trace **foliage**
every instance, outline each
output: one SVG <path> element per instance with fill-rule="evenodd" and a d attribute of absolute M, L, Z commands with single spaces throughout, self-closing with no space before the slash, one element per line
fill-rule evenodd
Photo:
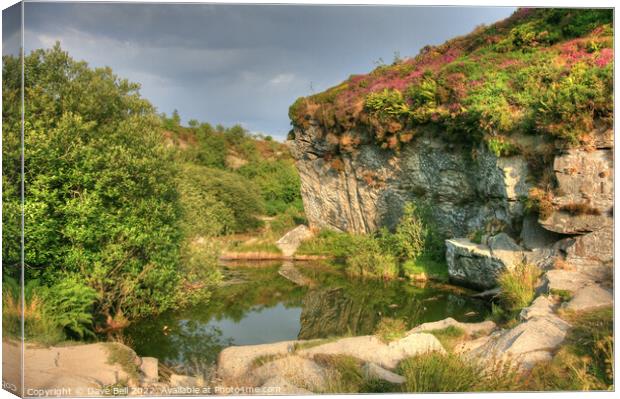
<path fill-rule="evenodd" d="M 499 364 L 495 366 L 490 370 L 486 370 L 480 365 L 470 360 L 466 360 L 455 354 L 444 354 L 436 352 L 429 352 L 424 354 L 403 360 L 399 365 L 399 371 L 406 379 L 404 386 L 405 392 L 462 392 L 518 390 L 520 386 L 520 377 L 509 365 Z"/>
<path fill-rule="evenodd" d="M 293 163 L 288 160 L 276 160 L 274 161 L 265 161 L 254 163 L 250 163 L 241 167 L 239 173 L 251 180 L 260 188 L 261 194 L 265 202 L 265 210 L 267 215 L 272 216 L 285 212 L 292 204 L 299 209 L 303 209 L 301 202 L 300 190 L 301 184 L 299 175 Z"/>
<path fill-rule="evenodd" d="M 355 276 L 375 278 L 392 279 L 397 277 L 399 271 L 397 261 L 395 257 L 381 248 L 378 241 L 371 236 L 360 236 L 352 247 L 349 248 L 349 253 L 346 259 L 346 272 L 350 275 Z"/>
<path fill-rule="evenodd" d="M 221 274 L 218 267 L 220 254 L 220 248 L 217 241 L 201 238 L 191 242 L 185 242 L 182 247 L 181 254 L 182 265 L 180 270 L 182 273 L 183 277 L 179 282 L 179 289 L 184 295 L 179 296 L 177 305 L 184 307 L 207 302 L 215 285 L 221 281 Z"/>
<path fill-rule="evenodd" d="M 74 275 L 69 275 L 47 289 L 42 289 L 42 296 L 45 307 L 50 317 L 56 325 L 62 329 L 69 338 L 75 338 L 82 339 L 88 337 L 94 337 L 93 326 L 93 306 L 99 296 L 94 289 L 84 284 L 83 280 Z"/>
<path fill-rule="evenodd" d="M 427 255 L 423 255 L 413 260 L 408 260 L 401 264 L 401 268 L 405 276 L 410 276 L 412 277 L 423 274 L 429 278 L 435 280 L 447 282 L 449 279 L 447 264 L 445 260 L 439 261 L 432 257 Z"/>
<path fill-rule="evenodd" d="M 496 157 L 504 157 L 514 155 L 518 153 L 518 147 L 504 137 L 491 137 L 486 142 L 489 149 Z"/>
<path fill-rule="evenodd" d="M 523 308 L 527 307 L 534 298 L 536 284 L 541 272 L 537 266 L 525 263 L 516 266 L 510 269 L 506 269 L 499 275 L 497 280 L 500 288 L 499 301 L 501 307 L 511 315 L 515 315 Z"/>
<path fill-rule="evenodd" d="M 423 126 L 435 126 L 434 132 L 451 141 L 474 144 L 488 137 L 508 137 L 514 134 L 534 134 L 569 145 L 585 139 L 597 118 L 611 123 L 613 83 L 613 45 L 612 10 L 576 9 L 541 9 L 518 9 L 511 17 L 490 26 L 478 28 L 468 35 L 455 38 L 439 46 L 426 46 L 416 57 L 402 60 L 390 66 L 382 65 L 366 75 L 351 76 L 347 81 L 322 93 L 296 100 L 289 112 L 293 126 L 306 127 L 312 119 L 325 129 L 343 135 L 368 130 L 384 148 L 399 150 L 402 133 L 409 139 Z M 502 157 L 516 150 L 503 141 L 491 138 L 490 149 Z"/>
<path fill-rule="evenodd" d="M 365 239 L 360 235 L 342 233 L 332 230 L 324 229 L 310 239 L 302 242 L 298 248 L 297 253 L 299 254 L 332 256 L 338 258 L 346 258 L 353 250 L 357 243 Z"/>
<path fill-rule="evenodd" d="M 183 168 L 178 181 L 183 213 L 183 224 L 185 233 L 188 237 L 203 236 L 213 236 L 228 233 L 245 231 L 259 227 L 261 223 L 257 216 L 261 214 L 263 209 L 259 188 L 249 180 L 231 172 L 186 163 Z"/>
<path fill-rule="evenodd" d="M 3 327 L 6 334 L 15 337 L 21 336 L 21 319 L 23 314 L 24 324 L 24 338 L 45 344 L 53 344 L 68 338 L 82 338 L 94 336 L 92 329 L 93 318 L 92 309 L 98 295 L 93 290 L 74 277 L 68 276 L 51 287 L 42 286 L 39 280 L 32 279 L 27 281 L 24 286 L 24 294 L 25 302 L 22 310 L 20 297 L 21 293 L 18 281 L 6 275 L 3 279 Z"/>
<path fill-rule="evenodd" d="M 179 241 L 177 196 L 173 179 L 174 170 L 159 135 L 160 122 L 151 105 L 139 95 L 139 85 L 120 79 L 108 68 L 90 69 L 86 63 L 74 61 L 57 45 L 48 50 L 35 50 L 24 59 L 25 76 L 24 93 L 26 100 L 24 134 L 26 185 L 24 210 L 26 243 L 25 248 L 27 279 L 41 279 L 42 284 L 50 286 L 69 275 L 79 275 L 80 279 L 99 294 L 94 312 L 108 314 L 124 313 L 130 317 L 137 317 L 175 307 Z M 19 64 L 12 56 L 4 56 L 3 89 L 7 98 L 18 98 L 21 84 L 19 77 Z M 21 179 L 19 169 L 4 164 L 3 171 L 7 187 L 16 187 Z M 19 124 L 19 115 L 7 111 L 3 116 L 8 135 L 16 134 Z M 9 256 L 3 259 L 3 265 L 18 264 L 17 252 L 8 248 L 2 252 Z M 12 142 L 4 150 L 9 159 L 17 159 L 20 148 Z M 18 211 L 18 207 L 10 205 L 5 210 Z M 4 198 L 11 203 L 19 199 Z M 17 215 L 8 215 L 12 221 Z"/>
<path fill-rule="evenodd" d="M 400 339 L 404 337 L 407 330 L 407 326 L 403 320 L 384 317 L 380 321 L 375 330 L 375 335 L 379 337 L 383 342 L 388 343 L 392 341 Z"/>

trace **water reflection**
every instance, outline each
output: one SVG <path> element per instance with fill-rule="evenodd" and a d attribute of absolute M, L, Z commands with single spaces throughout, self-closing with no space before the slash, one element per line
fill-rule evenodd
<path fill-rule="evenodd" d="M 299 286 L 278 273 L 281 263 L 254 264 L 223 265 L 225 283 L 213 295 L 209 303 L 179 312 L 171 312 L 132 325 L 125 331 L 130 343 L 139 355 L 156 357 L 168 365 L 206 364 L 215 361 L 219 352 L 227 346 L 266 343 L 299 338 L 308 339 L 349 334 L 360 335 L 372 333 L 382 317 L 402 318 L 410 326 L 451 316 L 461 321 L 479 321 L 489 312 L 484 303 L 473 299 L 460 290 L 445 286 L 416 286 L 404 281 L 382 282 L 347 279 L 338 266 L 327 264 L 295 264 L 298 272 L 313 283 L 308 286 Z"/>

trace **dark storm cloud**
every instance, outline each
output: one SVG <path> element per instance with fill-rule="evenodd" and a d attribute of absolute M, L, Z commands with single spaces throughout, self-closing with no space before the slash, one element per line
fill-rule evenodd
<path fill-rule="evenodd" d="M 251 130 L 266 132 L 283 138 L 289 128 L 287 108 L 298 96 L 311 94 L 311 88 L 321 90 L 338 83 L 352 74 L 369 72 L 378 58 L 390 62 L 396 51 L 404 56 L 415 55 L 425 44 L 438 44 L 454 36 L 467 33 L 480 23 L 490 23 L 508 16 L 515 9 L 509 8 L 458 7 L 294 6 L 191 4 L 95 4 L 27 3 L 25 11 L 26 49 L 51 46 L 57 39 L 74 58 L 83 59 L 96 66 L 109 65 L 120 75 L 143 84 L 142 93 L 162 111 L 169 112 L 177 108 L 185 120 L 192 118 L 223 124 L 241 123 Z"/>
<path fill-rule="evenodd" d="M 21 45 L 21 5 L 17 3 L 3 10 L 2 11 L 2 55 L 18 55 Z"/>

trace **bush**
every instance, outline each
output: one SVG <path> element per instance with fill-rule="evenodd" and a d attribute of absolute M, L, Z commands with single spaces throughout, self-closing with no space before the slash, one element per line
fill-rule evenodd
<path fill-rule="evenodd" d="M 505 269 L 498 277 L 498 283 L 500 288 L 499 301 L 501 307 L 511 315 L 515 315 L 523 308 L 527 307 L 534 298 L 537 280 L 541 273 L 539 268 L 530 264 L 520 264 L 511 269 Z"/>
<path fill-rule="evenodd" d="M 47 289 L 42 289 L 42 296 L 46 309 L 54 323 L 64 331 L 67 337 L 82 339 L 88 337 L 94 337 L 93 326 L 93 307 L 99 296 L 95 290 L 85 284 L 80 276 L 76 275 L 70 275 L 63 278 L 59 282 Z"/>
<path fill-rule="evenodd" d="M 310 239 L 302 242 L 297 251 L 298 254 L 312 255 L 331 256 L 338 258 L 345 258 L 354 251 L 358 242 L 364 240 L 362 235 L 349 234 L 326 229 L 319 232 L 319 233 Z"/>
<path fill-rule="evenodd" d="M 429 278 L 435 280 L 443 281 L 447 282 L 449 279 L 447 264 L 445 260 L 441 261 L 436 260 L 430 256 L 426 255 L 422 255 L 414 260 L 407 260 L 402 264 L 401 268 L 405 276 L 410 276 L 412 277 L 423 274 Z"/>
<path fill-rule="evenodd" d="M 396 257 L 384 250 L 381 245 L 380 241 L 370 235 L 350 235 L 349 245 L 346 250 L 346 271 L 349 275 L 356 276 L 374 278 L 392 279 L 398 277 L 398 266 Z"/>
<path fill-rule="evenodd" d="M 242 175 L 251 180 L 260 188 L 261 195 L 265 203 L 265 210 L 268 216 L 273 216 L 283 212 L 293 205 L 302 208 L 300 191 L 301 183 L 299 175 L 293 163 L 287 160 L 276 160 L 274 161 L 263 161 L 250 163 L 239 168 L 238 172 Z"/>
<path fill-rule="evenodd" d="M 195 234 L 207 236 L 223 233 L 243 232 L 260 226 L 261 222 L 257 217 L 264 210 L 259 188 L 249 180 L 235 173 L 194 165 L 185 165 L 179 182 L 183 203 L 185 230 L 190 234 Z"/>
<path fill-rule="evenodd" d="M 24 134 L 24 161 L 28 176 L 24 203 L 26 280 L 39 279 L 44 286 L 52 286 L 68 275 L 78 274 L 84 283 L 101 294 L 95 305 L 95 313 L 110 314 L 123 313 L 132 319 L 175 307 L 180 232 L 178 228 L 179 212 L 171 155 L 161 143 L 161 120 L 150 103 L 139 96 L 139 85 L 118 77 L 108 68 L 89 68 L 86 63 L 74 61 L 58 44 L 51 49 L 34 51 L 24 58 L 25 77 L 24 92 L 26 100 Z M 12 56 L 3 57 L 4 68 L 3 95 L 13 98 L 21 91 L 20 64 Z M 20 114 L 3 113 L 7 136 L 19 135 Z M 3 163 L 3 177 L 8 187 L 15 187 L 21 180 L 20 170 Z M 4 251 L 3 265 L 19 264 L 18 252 Z M 14 160 L 14 149 L 12 141 L 3 154 Z M 20 208 L 9 205 L 4 210 L 17 213 Z M 10 220 L 17 218 L 18 213 L 5 216 Z M 18 202 L 20 198 L 4 198 L 10 202 Z"/>
<path fill-rule="evenodd" d="M 28 280 L 24 287 L 24 294 L 25 302 L 23 307 L 24 329 L 24 337 L 29 340 L 45 344 L 54 344 L 68 338 L 77 338 L 94 337 L 93 328 L 93 306 L 98 297 L 95 291 L 86 285 L 76 276 L 66 276 L 63 280 L 49 288 L 41 285 L 39 280 Z M 21 336 L 21 327 L 22 307 L 20 303 L 21 291 L 19 284 L 16 280 L 8 276 L 4 276 L 2 295 L 3 301 L 3 329 L 6 334 L 16 338 Z"/>
<path fill-rule="evenodd" d="M 445 244 L 442 236 L 432 222 L 431 208 L 428 204 L 422 203 L 418 204 L 410 202 L 405 204 L 403 210 L 403 214 L 392 237 L 386 238 L 389 234 L 384 230 L 381 235 L 384 237 L 385 249 L 396 255 L 403 260 L 408 259 L 415 260 L 423 254 L 430 259 L 443 260 L 445 255 Z"/>
<path fill-rule="evenodd" d="M 435 352 L 428 353 L 404 360 L 399 366 L 400 373 L 406 378 L 405 389 L 408 392 L 460 392 L 475 391 L 476 386 L 479 384 L 482 376 L 481 370 L 470 362 L 463 361 L 459 356 L 452 354 L 442 354 Z"/>

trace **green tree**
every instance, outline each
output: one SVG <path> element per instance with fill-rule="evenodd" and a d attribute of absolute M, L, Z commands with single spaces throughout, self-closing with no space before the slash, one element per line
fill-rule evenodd
<path fill-rule="evenodd" d="M 67 275 L 76 275 L 98 294 L 94 312 L 108 317 L 141 317 L 176 306 L 178 289 L 183 279 L 178 271 L 180 237 L 178 196 L 174 182 L 176 172 L 161 139 L 161 122 L 152 105 L 139 95 L 139 85 L 118 77 L 108 68 L 89 68 L 86 63 L 73 60 L 57 43 L 52 49 L 34 51 L 25 58 L 25 123 L 24 127 L 25 175 L 25 259 L 27 278 L 39 278 L 50 287 Z M 3 166 L 7 205 L 4 209 L 6 220 L 15 220 L 20 207 L 14 194 L 21 178 L 14 155 Z M 19 61 L 12 57 L 4 57 L 3 92 L 6 99 L 19 99 L 20 84 Z M 18 113 L 12 103 L 3 115 L 6 137 L 13 137 L 19 127 Z M 3 247 L 4 265 L 19 263 L 18 254 L 10 241 Z M 12 141 L 6 150 L 9 154 L 16 151 Z"/>

